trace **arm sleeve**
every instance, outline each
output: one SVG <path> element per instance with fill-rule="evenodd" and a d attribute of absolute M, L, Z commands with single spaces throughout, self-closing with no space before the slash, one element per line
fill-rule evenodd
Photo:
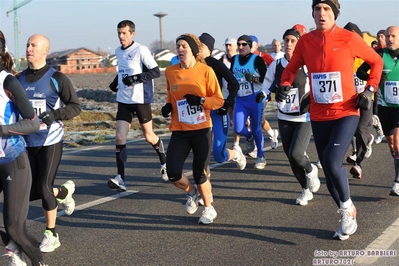
<path fill-rule="evenodd" d="M 213 69 L 209 68 L 209 69 L 206 74 L 207 86 L 206 91 L 207 91 L 205 99 L 206 99 L 203 105 L 203 107 L 209 109 L 214 110 L 218 109 L 223 106 L 224 102 L 224 101 L 218 81 Z"/>
<path fill-rule="evenodd" d="M 40 125 L 39 121 L 31 104 L 23 88 L 16 78 L 12 75 L 8 75 L 4 81 L 4 87 L 6 92 L 15 105 L 19 113 L 22 118 L 16 123 L 9 125 L 1 125 L 1 130 L 3 133 L 3 135 L 25 135 L 37 132 L 39 129 Z"/>
<path fill-rule="evenodd" d="M 217 67 L 222 78 L 223 78 L 227 81 L 228 85 L 227 90 L 228 88 L 229 94 L 227 100 L 232 103 L 236 97 L 237 93 L 239 89 L 239 84 L 237 80 L 229 69 L 225 64 L 220 61 L 214 61 L 217 63 Z"/>
<path fill-rule="evenodd" d="M 140 76 L 141 81 L 143 82 L 147 81 L 160 77 L 161 75 L 159 68 L 156 62 L 149 49 L 145 46 L 141 46 L 140 49 L 140 58 L 141 62 L 143 65 L 143 70 Z"/>
<path fill-rule="evenodd" d="M 156 67 L 151 69 L 147 69 L 140 74 L 140 80 L 143 82 L 151 80 L 157 78 L 161 76 L 161 73 L 159 68 L 158 66 Z"/>
<path fill-rule="evenodd" d="M 367 79 L 367 84 L 377 89 L 380 81 L 383 68 L 383 61 L 381 57 L 374 49 L 367 45 L 361 37 L 355 34 L 352 42 L 349 42 L 351 46 L 351 50 L 354 51 L 354 57 L 362 58 L 366 62 L 367 62 L 370 67 L 370 73 Z M 361 68 L 362 66 L 358 67 Z"/>
<path fill-rule="evenodd" d="M 271 92 L 271 87 L 276 85 L 275 82 L 275 75 L 276 65 L 276 61 L 273 61 L 271 65 L 268 68 L 266 73 L 265 78 L 262 85 L 262 91 L 266 94 L 264 95 L 269 95 Z"/>
<path fill-rule="evenodd" d="M 52 76 L 56 82 L 51 84 L 59 89 L 55 88 L 60 98 L 64 105 L 64 106 L 58 109 L 52 111 L 54 115 L 55 120 L 68 120 L 79 115 L 81 112 L 81 108 L 79 99 L 73 86 L 71 82 L 67 76 L 62 73 L 57 71 Z"/>
<path fill-rule="evenodd" d="M 258 69 L 259 74 L 260 74 L 259 80 L 262 84 L 266 75 L 267 67 L 262 57 L 258 56 L 257 56 L 255 60 L 255 68 Z"/>

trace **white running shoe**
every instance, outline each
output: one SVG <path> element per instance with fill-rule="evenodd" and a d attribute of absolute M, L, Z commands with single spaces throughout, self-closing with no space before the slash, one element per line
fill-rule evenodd
<path fill-rule="evenodd" d="M 380 144 L 382 141 L 384 137 L 384 135 L 378 135 L 378 133 L 374 140 L 375 145 L 376 144 Z"/>
<path fill-rule="evenodd" d="M 309 189 L 312 193 L 314 193 L 318 191 L 320 187 L 320 180 L 318 177 L 318 169 L 316 165 L 312 164 L 312 170 L 311 172 L 306 174 L 307 185 Z"/>
<path fill-rule="evenodd" d="M 63 205 L 64 211 L 66 215 L 70 215 L 74 212 L 75 206 L 75 201 L 72 196 L 75 191 L 75 185 L 73 181 L 71 180 L 69 180 L 61 186 L 68 190 L 67 196 L 63 199 L 59 199 L 57 198 L 58 203 L 62 205 Z"/>
<path fill-rule="evenodd" d="M 10 266 L 27 266 L 27 264 L 25 256 L 23 252 L 20 248 L 11 238 L 8 244 L 5 248 L 6 248 L 6 252 L 5 256 L 9 256 L 9 259 L 7 265 Z"/>
<path fill-rule="evenodd" d="M 255 145 L 255 149 L 251 152 L 246 154 L 250 157 L 253 158 L 257 158 L 257 148 Z"/>
<path fill-rule="evenodd" d="M 204 209 L 200 218 L 199 219 L 198 223 L 201 224 L 209 224 L 213 223 L 213 220 L 216 219 L 217 215 L 217 213 L 213 206 L 209 206 L 211 207 L 204 207 Z"/>
<path fill-rule="evenodd" d="M 194 186 L 196 190 L 195 194 L 192 196 L 188 194 L 187 194 L 186 209 L 187 213 L 189 214 L 193 214 L 197 211 L 198 207 L 198 203 L 199 197 L 200 195 L 197 187 L 195 186 Z"/>
<path fill-rule="evenodd" d="M 52 232 L 48 230 L 45 230 L 44 233 L 44 237 L 40 245 L 40 251 L 43 252 L 51 252 L 55 250 L 56 248 L 60 247 L 61 244 L 59 240 L 58 233 L 57 233 L 55 237 Z"/>
<path fill-rule="evenodd" d="M 333 237 L 333 238 L 337 239 L 338 238 L 341 240 L 345 240 L 349 238 L 349 236 L 355 233 L 357 229 L 356 212 L 356 207 L 352 204 L 352 208 L 344 209 L 339 209 L 338 212 L 341 215 L 340 226 L 337 232 L 336 231 Z M 352 209 L 352 211 L 349 210 Z"/>
<path fill-rule="evenodd" d="M 391 190 L 389 195 L 392 196 L 399 196 L 399 183 L 394 182 L 392 189 L 393 190 Z"/>
<path fill-rule="evenodd" d="M 346 160 L 348 162 L 346 163 L 353 164 L 355 163 L 357 158 L 356 153 L 357 152 L 352 152 L 352 155 L 349 155 Z"/>
<path fill-rule="evenodd" d="M 372 145 L 374 142 L 374 135 L 370 134 L 371 138 L 371 139 L 367 145 L 367 150 L 364 156 L 365 158 L 369 158 L 371 156 L 372 152 Z"/>
<path fill-rule="evenodd" d="M 126 191 L 126 186 L 124 181 L 119 174 L 114 177 L 116 178 L 110 178 L 108 181 L 108 187 L 112 189 L 116 189 L 118 192 L 122 192 Z"/>
<path fill-rule="evenodd" d="M 202 197 L 203 196 L 199 195 L 198 204 L 200 206 L 204 206 L 204 202 Z M 211 203 L 213 203 L 213 195 L 211 192 Z"/>
<path fill-rule="evenodd" d="M 278 139 L 279 131 L 277 129 L 273 129 L 273 134 L 274 132 L 273 136 L 270 137 L 270 144 L 272 149 L 276 149 L 277 148 L 279 143 L 278 144 Z"/>
<path fill-rule="evenodd" d="M 321 163 L 319 159 L 316 163 L 316 165 L 318 169 L 322 169 L 323 168 Z"/>
<path fill-rule="evenodd" d="M 234 149 L 236 151 L 237 155 L 237 157 L 232 160 L 236 162 L 238 168 L 241 170 L 245 169 L 246 165 L 246 158 L 242 152 L 242 150 L 240 146 L 235 146 Z"/>
<path fill-rule="evenodd" d="M 301 194 L 296 200 L 296 204 L 299 205 L 304 206 L 308 204 L 308 200 L 309 201 L 313 199 L 313 195 L 311 191 L 308 189 L 303 188 Z"/>
<path fill-rule="evenodd" d="M 169 179 L 167 173 L 166 164 L 162 164 L 164 165 L 161 165 L 161 169 L 160 170 L 161 176 L 163 181 L 168 181 Z"/>
<path fill-rule="evenodd" d="M 267 162 L 265 158 L 266 157 L 258 157 L 254 166 L 255 169 L 259 169 L 260 170 L 265 168 L 267 164 Z"/>

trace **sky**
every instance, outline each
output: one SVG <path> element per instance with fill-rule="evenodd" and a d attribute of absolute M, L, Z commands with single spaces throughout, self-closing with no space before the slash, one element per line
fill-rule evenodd
<path fill-rule="evenodd" d="M 39 33 L 47 36 L 51 42 L 51 52 L 83 47 L 96 51 L 101 51 L 113 54 L 119 43 L 117 36 L 117 25 L 121 20 L 130 19 L 136 24 L 136 32 L 135 41 L 148 47 L 154 42 L 160 39 L 159 19 L 153 15 L 159 12 L 163 12 L 169 14 L 162 19 L 163 25 L 163 38 L 165 42 L 172 41 L 181 34 L 188 33 L 199 35 L 204 32 L 211 34 L 216 40 L 215 48 L 223 49 L 224 40 L 229 36 L 236 38 L 244 34 L 251 34 L 257 36 L 261 45 L 270 44 L 273 39 L 281 39 L 285 30 L 298 23 L 305 25 L 309 29 L 315 26 L 311 13 L 312 0 L 258 0 L 254 1 L 240 0 L 182 0 L 178 1 L 166 0 L 159 1 L 153 0 L 138 1 L 134 0 L 121 1 L 117 0 L 34 0 L 17 9 L 19 56 L 24 57 L 26 42 L 31 35 Z M 367 31 L 374 35 L 380 30 L 392 25 L 399 25 L 399 0 L 340 0 L 341 12 L 337 20 L 337 24 L 342 27 L 349 21 L 357 24 L 362 31 Z M 6 38 L 9 52 L 15 55 L 14 16 L 14 11 L 7 18 L 6 12 L 13 9 L 13 0 L 0 0 L 0 28 Z M 22 3 L 27 0 L 17 0 L 17 4 Z"/>

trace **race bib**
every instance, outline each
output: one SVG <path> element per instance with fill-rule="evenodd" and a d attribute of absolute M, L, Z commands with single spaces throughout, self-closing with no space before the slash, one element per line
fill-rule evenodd
<path fill-rule="evenodd" d="M 366 82 L 363 80 L 359 79 L 356 75 L 355 73 L 354 76 L 354 81 L 357 94 L 358 93 L 360 93 L 364 91 L 364 86 L 365 88 Z"/>
<path fill-rule="evenodd" d="M 384 86 L 384 92 L 385 102 L 391 104 L 399 104 L 399 97 L 398 93 L 399 81 L 385 81 Z"/>
<path fill-rule="evenodd" d="M 29 100 L 38 118 L 43 112 L 47 111 L 46 110 L 46 99 L 31 99 Z M 44 130 L 47 129 L 47 125 L 40 120 L 40 130 Z"/>
<path fill-rule="evenodd" d="M 206 122 L 206 116 L 202 106 L 190 106 L 185 98 L 184 100 L 180 100 L 176 101 L 178 109 L 178 114 L 179 122 L 180 122 L 193 125 L 198 124 L 205 122 Z"/>
<path fill-rule="evenodd" d="M 314 99 L 316 103 L 324 104 L 328 104 L 335 103 L 343 101 L 342 84 L 340 72 L 323 72 L 319 73 L 311 73 L 312 85 L 312 91 Z"/>
<path fill-rule="evenodd" d="M 135 83 L 133 83 L 133 84 L 129 86 L 125 85 L 122 81 L 125 77 L 133 75 L 133 69 L 124 69 L 123 73 L 119 73 L 119 74 L 121 77 L 120 81 L 122 82 L 119 82 L 123 84 L 125 88 L 132 87 L 133 87 Z"/>
<path fill-rule="evenodd" d="M 298 88 L 291 88 L 288 93 L 285 101 L 281 102 L 277 102 L 277 105 L 278 109 L 284 113 L 298 113 L 299 111 L 299 95 Z"/>
<path fill-rule="evenodd" d="M 241 97 L 247 96 L 253 94 L 252 84 L 246 80 L 243 74 L 241 73 L 237 73 L 233 75 L 236 77 L 236 78 L 239 84 L 239 89 L 236 96 Z"/>

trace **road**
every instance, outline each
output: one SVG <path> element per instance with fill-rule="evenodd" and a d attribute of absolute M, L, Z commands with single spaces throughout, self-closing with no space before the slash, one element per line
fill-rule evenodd
<path fill-rule="evenodd" d="M 239 171 L 234 163 L 218 164 L 212 161 L 211 174 L 215 207 L 219 216 L 212 225 L 198 225 L 201 208 L 192 216 L 185 212 L 185 194 L 168 182 L 163 182 L 159 174 L 159 161 L 151 146 L 141 138 L 128 143 L 127 184 L 128 192 L 118 193 L 106 187 L 107 179 L 114 176 L 116 171 L 113 143 L 65 150 L 56 183 L 60 185 L 71 178 L 76 184 L 75 198 L 77 206 L 72 216 L 65 216 L 61 210 L 56 224 L 62 245 L 55 252 L 43 254 L 48 265 L 255 265 L 324 265 L 328 262 L 362 265 L 398 265 L 396 254 L 399 244 L 399 198 L 389 196 L 394 174 L 393 161 L 385 141 L 378 145 L 373 145 L 373 154 L 363 162 L 364 179 L 358 180 L 349 177 L 352 197 L 358 211 L 358 231 L 346 241 L 333 240 L 332 235 L 339 226 L 337 208 L 327 190 L 323 171 L 318 172 L 323 185 L 306 207 L 295 205 L 295 199 L 300 195 L 300 187 L 292 174 L 281 146 L 272 151 L 265 140 L 267 165 L 265 170 L 254 170 L 255 159 L 249 158 L 246 170 Z M 40 202 L 32 202 L 28 220 L 28 228 L 40 241 L 45 227 Z M 366 249 L 387 251 L 383 255 L 396 255 L 393 257 L 375 257 L 365 256 Z M 306 152 L 314 163 L 317 159 L 313 141 Z M 185 166 L 185 172 L 190 175 L 191 156 Z M 276 128 L 275 114 L 271 114 L 270 123 Z M 169 135 L 163 135 L 162 139 L 167 147 Z M 0 257 L 0 264 L 6 262 L 6 257 Z M 245 149 L 244 139 L 240 145 Z M 345 164 L 349 174 L 350 165 Z"/>

